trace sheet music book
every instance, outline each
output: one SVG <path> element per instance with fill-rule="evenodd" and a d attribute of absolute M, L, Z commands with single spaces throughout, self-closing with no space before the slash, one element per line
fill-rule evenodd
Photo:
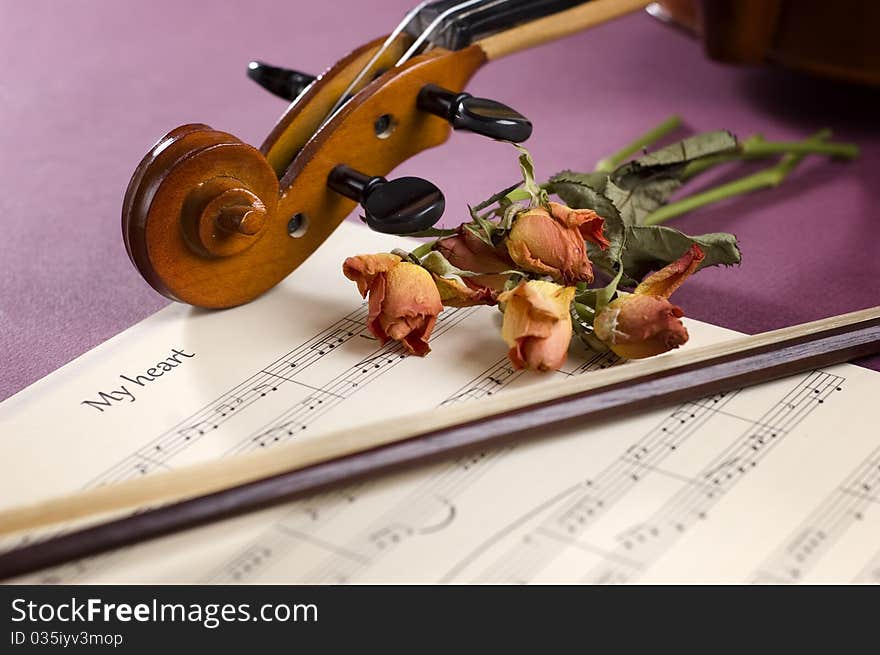
<path fill-rule="evenodd" d="M 361 482 L 269 509 L 27 576 L 17 581 L 45 583 L 209 583 L 726 582 L 880 582 L 880 435 L 875 416 L 880 373 L 843 364 L 748 389 L 552 434 L 545 438 Z M 400 247 L 402 241 L 347 222 L 291 277 L 252 304 L 225 311 L 204 311 L 175 303 L 0 404 L 0 507 L 10 506 L 301 439 L 319 439 L 329 431 L 454 403 L 473 402 L 505 390 L 615 365 L 614 358 L 575 347 L 562 370 L 544 375 L 515 371 L 507 362 L 497 308 L 446 309 L 440 316 L 427 358 L 410 357 L 394 342 L 381 346 L 365 327 L 366 306 L 340 270 L 345 256 Z M 735 332 L 689 320 L 690 348 L 732 338 Z"/>

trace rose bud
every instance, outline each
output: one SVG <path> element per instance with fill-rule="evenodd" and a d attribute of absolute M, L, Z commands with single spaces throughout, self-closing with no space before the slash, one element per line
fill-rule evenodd
<path fill-rule="evenodd" d="M 514 367 L 545 371 L 558 369 L 565 362 L 572 335 L 570 305 L 575 293 L 575 287 L 564 287 L 550 282 L 538 281 L 523 281 L 517 287 L 500 295 L 498 300 L 505 303 L 502 336 L 509 347 L 508 356 Z"/>
<path fill-rule="evenodd" d="M 469 282 L 470 278 L 463 278 L 463 282 L 455 278 L 446 278 L 438 275 L 432 274 L 441 298 L 442 304 L 449 307 L 464 307 L 478 305 L 497 305 L 497 292 L 490 288 L 479 285 L 470 286 Z"/>
<path fill-rule="evenodd" d="M 368 328 L 384 345 L 390 338 L 401 342 L 409 352 L 421 356 L 430 351 L 428 341 L 442 307 L 440 295 L 430 273 L 423 268 L 411 263 L 401 261 L 400 257 L 390 254 L 350 256 L 344 263 L 343 272 L 346 277 L 356 282 L 361 295 L 369 298 Z"/>
<path fill-rule="evenodd" d="M 493 248 L 484 242 L 463 226 L 459 226 L 458 233 L 454 236 L 440 239 L 434 248 L 441 253 L 448 262 L 459 269 L 476 273 L 485 273 L 485 275 L 469 277 L 466 283 L 473 288 L 481 287 L 498 291 L 502 290 L 507 279 L 507 275 L 499 275 L 505 271 L 515 268 L 514 263 L 510 259 L 505 248 Z"/>
<path fill-rule="evenodd" d="M 689 340 L 687 330 L 679 319 L 683 316 L 682 309 L 669 302 L 668 298 L 698 267 L 705 255 L 698 245 L 694 244 L 682 257 L 643 279 L 632 294 L 623 295 L 611 303 L 599 313 L 594 322 L 595 335 L 609 346 L 616 354 L 627 359 L 643 358 L 653 356 L 681 346 Z"/>
<path fill-rule="evenodd" d="M 648 357 L 660 354 L 683 345 L 688 339 L 687 330 L 679 319 L 683 314 L 682 309 L 672 304 L 665 297 L 633 294 L 627 294 L 616 299 L 600 312 L 594 322 L 595 336 L 608 345 L 615 354 L 626 359 L 635 359 Z"/>
<path fill-rule="evenodd" d="M 585 239 L 589 239 L 602 247 L 607 247 L 607 242 L 602 234 L 603 219 L 590 210 L 573 210 L 558 203 L 550 203 L 551 212 L 542 207 L 528 209 L 517 216 L 506 240 L 508 252 L 513 261 L 523 269 L 531 272 L 550 276 L 559 283 L 572 284 L 581 281 L 589 283 L 593 281 L 593 270 L 586 251 Z"/>

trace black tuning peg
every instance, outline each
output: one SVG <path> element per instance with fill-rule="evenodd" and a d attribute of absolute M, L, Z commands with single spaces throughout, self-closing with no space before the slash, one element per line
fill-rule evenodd
<path fill-rule="evenodd" d="M 284 68 L 273 66 L 260 61 L 251 61 L 248 65 L 248 77 L 273 94 L 291 102 L 297 98 L 303 90 L 316 80 L 315 76 Z"/>
<path fill-rule="evenodd" d="M 532 124 L 526 117 L 504 104 L 488 99 L 474 97 L 467 93 L 456 93 L 433 84 L 427 84 L 420 90 L 417 100 L 417 105 L 419 109 L 436 115 L 448 121 L 454 129 L 466 130 L 493 138 L 517 143 L 527 140 L 532 132 Z"/>
<path fill-rule="evenodd" d="M 392 234 L 405 234 L 418 232 L 433 226 L 441 217 L 445 208 L 444 194 L 432 182 L 416 177 L 405 177 L 390 181 L 383 177 L 366 175 L 345 165 L 337 165 L 329 174 L 327 184 L 330 189 L 360 203 L 365 211 L 364 219 L 368 226 L 375 231 Z"/>

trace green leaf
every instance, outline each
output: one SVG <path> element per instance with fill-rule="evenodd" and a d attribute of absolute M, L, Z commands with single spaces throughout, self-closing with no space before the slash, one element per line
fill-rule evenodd
<path fill-rule="evenodd" d="M 667 201 L 683 182 L 687 165 L 700 159 L 734 151 L 738 147 L 735 137 L 726 130 L 695 135 L 643 156 L 619 167 L 611 173 L 603 190 L 604 195 L 614 203 L 626 225 L 641 225 L 646 217 Z"/>
<path fill-rule="evenodd" d="M 522 188 L 518 187 L 507 194 L 499 201 L 501 204 L 517 202 L 531 199 L 532 194 Z"/>
<path fill-rule="evenodd" d="M 474 277 L 486 274 L 457 268 L 453 265 L 438 251 L 432 250 L 423 257 L 418 263 L 427 270 L 441 277 L 448 278 L 457 277 L 461 278 L 466 277 Z M 525 273 L 517 270 L 507 270 L 498 274 L 508 275 L 512 277 L 527 277 Z"/>
<path fill-rule="evenodd" d="M 605 188 L 605 195 L 616 207 L 624 224 L 628 226 L 642 224 L 645 218 L 660 206 L 668 201 L 669 197 L 681 186 L 681 181 L 673 177 L 644 178 L 632 177 L 624 182 L 625 186 L 621 187 L 615 182 L 609 179 Z"/>
<path fill-rule="evenodd" d="M 391 250 L 391 254 L 397 255 L 402 261 L 412 263 L 417 265 L 421 264 L 420 263 L 419 259 L 412 253 L 399 248 L 395 248 Z"/>
<path fill-rule="evenodd" d="M 741 253 L 734 235 L 727 233 L 711 233 L 693 237 L 666 226 L 628 226 L 626 232 L 626 245 L 622 255 L 623 272 L 626 278 L 623 283 L 631 287 L 650 272 L 658 270 L 681 257 L 694 243 L 698 244 L 706 255 L 697 270 L 710 266 L 739 264 L 741 260 Z"/>
<path fill-rule="evenodd" d="M 500 231 L 505 232 L 511 229 L 515 217 L 520 212 L 522 208 L 514 203 L 505 208 L 501 220 L 499 221 L 498 228 Z"/>
<path fill-rule="evenodd" d="M 425 269 L 442 277 L 453 277 L 451 276 L 466 277 L 475 276 L 480 274 L 470 271 L 460 269 L 454 266 L 438 251 L 432 250 L 423 257 L 420 263 Z"/>
<path fill-rule="evenodd" d="M 570 177 L 564 172 L 553 176 L 545 186 L 548 191 L 557 195 L 570 207 L 580 209 L 591 209 L 605 218 L 611 215 L 618 215 L 616 207 L 604 194 L 605 184 L 608 177 L 604 175 L 600 185 L 592 185 L 581 179 L 580 174 L 575 174 Z"/>
<path fill-rule="evenodd" d="M 488 233 L 478 225 L 473 223 L 463 224 L 464 228 L 481 241 L 491 247 L 495 247 L 490 235 L 486 234 Z"/>
<path fill-rule="evenodd" d="M 552 185 L 558 182 L 563 182 L 581 186 L 586 186 L 598 193 L 602 193 L 604 189 L 609 173 L 601 172 L 589 172 L 583 173 L 566 169 L 549 178 L 548 184 Z M 594 207 L 586 207 L 596 210 Z"/>
<path fill-rule="evenodd" d="M 613 300 L 623 276 L 623 269 L 621 269 L 606 286 L 598 288 L 588 289 L 578 292 L 575 297 L 576 301 L 588 307 L 592 310 L 594 316 L 600 312 Z"/>
<path fill-rule="evenodd" d="M 730 132 L 722 130 L 697 134 L 665 147 L 651 152 L 630 163 L 641 168 L 685 164 L 698 158 L 730 152 L 737 148 L 737 140 Z"/>
<path fill-rule="evenodd" d="M 477 229 L 473 229 L 472 232 L 480 237 L 483 241 L 489 245 L 493 245 L 493 238 L 495 230 L 495 225 L 490 221 L 479 215 L 476 209 L 470 206 L 467 206 L 472 217 Z M 484 236 L 478 234 L 482 232 Z"/>
<path fill-rule="evenodd" d="M 522 187 L 530 196 L 534 206 L 546 204 L 547 200 L 547 192 L 540 187 L 535 178 L 534 169 L 534 162 L 528 150 L 517 144 L 513 144 L 516 149 L 520 152 L 519 163 L 524 182 Z"/>

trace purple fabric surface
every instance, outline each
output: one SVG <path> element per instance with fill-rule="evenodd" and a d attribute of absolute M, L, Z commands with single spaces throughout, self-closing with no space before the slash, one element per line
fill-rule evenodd
<path fill-rule="evenodd" d="M 133 168 L 155 140 L 180 123 L 203 122 L 259 145 L 285 106 L 244 77 L 245 65 L 253 58 L 318 73 L 351 48 L 390 30 L 412 3 L 407 1 L 309 3 L 246 1 L 205 3 L 30 0 L 4 3 L 0 32 L 3 71 L 0 81 L 0 217 L 0 399 L 5 398 L 164 306 L 168 302 L 144 283 L 126 257 L 118 225 L 122 197 Z M 584 169 L 672 113 L 682 113 L 690 130 L 729 128 L 742 137 L 758 131 L 772 139 L 795 139 L 828 125 L 840 139 L 857 141 L 864 153 L 854 164 L 807 161 L 782 188 L 699 211 L 672 224 L 688 232 L 733 231 L 740 237 L 745 259 L 741 268 L 704 271 L 677 292 L 676 300 L 690 316 L 751 333 L 878 304 L 880 272 L 880 98 L 876 92 L 810 80 L 779 71 L 733 69 L 703 59 L 698 42 L 643 15 L 636 15 L 494 63 L 479 72 L 468 90 L 512 104 L 532 119 L 536 129 L 529 144 L 542 177 L 567 167 Z M 448 223 L 465 220 L 466 206 L 517 179 L 516 161 L 509 147 L 471 135 L 455 134 L 447 145 L 409 160 L 397 173 L 428 177 L 446 191 Z M 864 363 L 880 370 L 880 357 Z"/>

